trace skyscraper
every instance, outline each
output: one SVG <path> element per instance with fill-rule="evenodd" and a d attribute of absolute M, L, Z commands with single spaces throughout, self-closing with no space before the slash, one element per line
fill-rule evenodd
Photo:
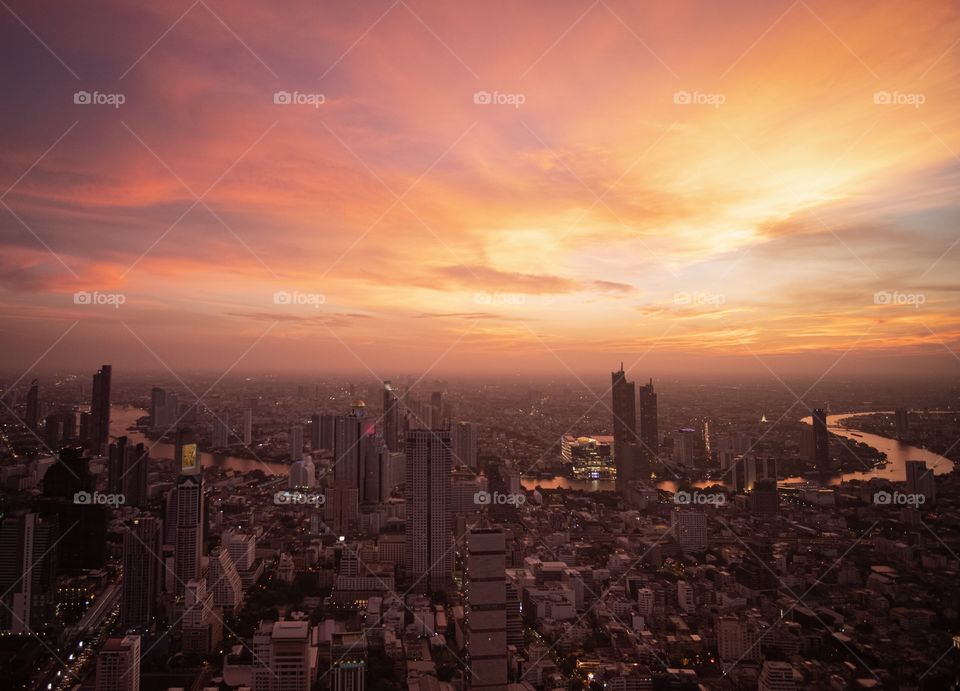
<path fill-rule="evenodd" d="M 127 635 L 121 638 L 109 638 L 103 646 L 97 657 L 96 670 L 96 691 L 140 691 L 140 670 L 141 640 L 139 635 Z"/>
<path fill-rule="evenodd" d="M 821 408 L 815 408 L 812 412 L 812 422 L 814 446 L 814 460 L 817 471 L 823 473 L 830 472 L 831 468 L 829 448 L 829 434 L 827 424 L 827 416 L 825 410 Z"/>
<path fill-rule="evenodd" d="M 612 373 L 612 400 L 614 451 L 614 457 L 617 473 L 617 483 L 622 489 L 631 480 L 636 479 L 633 465 L 637 459 L 630 458 L 632 454 L 625 448 L 627 444 L 636 442 L 639 438 L 636 431 L 636 396 L 635 383 L 627 381 L 622 362 L 620 370 Z M 632 461 L 629 467 L 626 461 Z"/>
<path fill-rule="evenodd" d="M 214 414 L 213 419 L 212 447 L 217 448 L 223 448 L 228 446 L 230 442 L 231 431 L 229 425 L 229 416 L 226 411 L 222 411 L 218 414 Z"/>
<path fill-rule="evenodd" d="M 476 528 L 466 534 L 466 602 L 464 639 L 469 658 L 468 688 L 490 691 L 505 691 L 508 682 L 507 649 L 507 630 L 505 538 L 503 530 L 498 528 Z"/>
<path fill-rule="evenodd" d="M 202 551 L 202 525 L 204 520 L 203 509 L 203 478 L 197 474 L 183 474 L 178 477 L 176 488 L 176 522 L 174 562 L 174 572 L 175 576 L 174 591 L 177 596 L 183 596 L 186 582 L 200 578 Z"/>
<path fill-rule="evenodd" d="M 316 469 L 313 461 L 308 459 L 302 459 L 293 463 L 290 467 L 288 474 L 288 487 L 292 489 L 316 487 Z"/>
<path fill-rule="evenodd" d="M 24 422 L 30 430 L 36 431 L 40 417 L 39 402 L 39 387 L 37 379 L 33 379 L 27 395 L 25 417 Z"/>
<path fill-rule="evenodd" d="M 289 454 L 291 461 L 300 461 L 303 457 L 303 427 L 298 424 L 291 427 L 288 438 L 289 442 Z"/>
<path fill-rule="evenodd" d="M 42 517 L 36 513 L 26 513 L 5 518 L 0 523 L 0 595 L 3 605 L 0 609 L 0 630 L 16 633 L 31 633 L 48 627 L 54 620 L 55 590 L 55 578 L 58 564 L 55 546 L 59 535 L 59 527 L 56 517 Z"/>
<path fill-rule="evenodd" d="M 109 435 L 111 388 L 112 366 L 104 364 L 93 376 L 93 382 L 88 435 L 88 447 L 92 453 L 99 455 L 102 451 L 102 446 L 108 441 Z"/>
<path fill-rule="evenodd" d="M 365 465 L 370 451 L 368 447 L 374 443 L 374 421 L 366 417 L 365 403 L 361 400 L 356 400 L 352 406 L 350 415 L 336 417 L 334 423 L 334 479 L 338 486 L 357 488 L 359 501 L 367 500 L 364 494 L 366 473 Z"/>
<path fill-rule="evenodd" d="M 659 453 L 658 410 L 657 397 L 651 377 L 648 384 L 641 386 L 639 390 L 639 413 L 640 437 L 642 449 L 641 453 L 648 464 L 652 464 L 656 459 Z"/>
<path fill-rule="evenodd" d="M 418 585 L 423 589 L 438 589 L 443 587 L 451 577 L 453 562 L 449 501 L 451 461 L 450 430 L 412 430 L 407 433 L 405 446 L 406 458 L 406 541 L 405 562 L 407 578 L 411 581 L 422 578 Z"/>
<path fill-rule="evenodd" d="M 388 449 L 392 452 L 398 451 L 400 447 L 399 431 L 400 417 L 399 399 L 393 389 L 391 382 L 388 380 L 383 382 L 383 410 L 384 428 L 383 437 Z"/>
<path fill-rule="evenodd" d="M 909 414 L 907 409 L 900 407 L 895 410 L 895 438 L 902 441 L 907 439 L 909 427 Z"/>
<path fill-rule="evenodd" d="M 208 590 L 213 594 L 213 604 L 221 609 L 225 616 L 234 616 L 242 603 L 243 592 L 240 574 L 227 548 L 221 546 L 211 551 L 207 579 Z"/>
<path fill-rule="evenodd" d="M 906 476 L 906 489 L 908 494 L 919 494 L 924 496 L 924 505 L 932 505 L 936 500 L 936 488 L 934 474 L 932 469 L 928 469 L 925 461 L 915 460 L 907 460 L 905 464 Z"/>
<path fill-rule="evenodd" d="M 108 492 L 124 495 L 124 505 L 143 506 L 147 500 L 147 492 L 149 465 L 148 451 L 142 442 L 131 446 L 126 436 L 122 436 L 108 446 Z"/>
<path fill-rule="evenodd" d="M 453 442 L 454 462 L 457 464 L 462 464 L 474 470 L 477 470 L 478 449 L 478 434 L 476 425 L 470 422 L 460 421 L 453 429 Z"/>
<path fill-rule="evenodd" d="M 128 522 L 123 538 L 123 571 L 121 613 L 121 618 L 124 629 L 149 630 L 156 614 L 157 602 L 161 590 L 163 564 L 161 555 L 162 545 L 161 523 L 156 517 L 144 516 Z"/>
<path fill-rule="evenodd" d="M 252 409 L 248 408 L 244 409 L 243 422 L 243 443 L 245 446 L 249 446 L 253 443 L 252 436 Z"/>

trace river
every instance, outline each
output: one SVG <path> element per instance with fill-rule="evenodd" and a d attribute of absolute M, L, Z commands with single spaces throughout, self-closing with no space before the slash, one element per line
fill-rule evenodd
<path fill-rule="evenodd" d="M 875 477 L 896 481 L 905 481 L 905 464 L 906 460 L 923 460 L 937 475 L 951 472 L 954 464 L 949 459 L 924 449 L 906 444 L 894 439 L 845 428 L 840 424 L 843 420 L 856 416 L 888 411 L 872 411 L 856 413 L 841 413 L 826 416 L 829 430 L 838 436 L 868 444 L 887 455 L 887 463 L 885 467 L 838 475 L 831 478 L 829 483 L 835 485 L 848 480 L 868 480 Z M 135 424 L 138 418 L 148 414 L 144 409 L 126 406 L 111 406 L 111 435 L 116 436 L 126 435 L 133 443 L 143 443 L 151 449 L 151 456 L 161 458 L 174 458 L 174 445 L 167 443 L 155 443 L 138 431 L 127 431 L 128 427 Z M 245 472 L 257 469 L 269 474 L 287 475 L 289 468 L 286 464 L 233 456 L 214 455 L 203 451 L 200 455 L 203 467 L 215 467 Z M 522 479 L 522 485 L 529 490 L 539 486 L 545 489 L 569 489 L 587 491 L 613 490 L 616 483 L 612 480 L 579 480 L 557 476 L 550 479 Z M 655 483 L 661 490 L 676 491 L 678 485 L 670 480 Z M 706 487 L 717 483 L 713 481 L 692 482 L 694 487 Z M 781 480 L 787 482 L 804 480 L 798 476 Z M 811 424 L 811 418 L 807 416 L 801 420 L 807 424 Z"/>

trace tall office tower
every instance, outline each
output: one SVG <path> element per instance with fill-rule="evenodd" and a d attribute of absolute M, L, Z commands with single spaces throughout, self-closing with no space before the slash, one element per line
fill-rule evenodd
<path fill-rule="evenodd" d="M 75 422 L 75 416 L 73 412 L 67 411 L 60 411 L 46 416 L 44 420 L 44 442 L 49 450 L 56 452 L 63 446 L 68 444 L 73 440 L 76 435 Z"/>
<path fill-rule="evenodd" d="M 901 441 L 907 439 L 909 430 L 909 418 L 908 409 L 900 407 L 895 410 L 895 438 Z"/>
<path fill-rule="evenodd" d="M 27 395 L 25 417 L 24 422 L 29 429 L 34 431 L 38 428 L 38 424 L 40 417 L 39 390 L 38 379 L 33 379 Z"/>
<path fill-rule="evenodd" d="M 367 667 L 366 663 L 368 646 L 365 635 L 361 632 L 333 632 L 331 643 L 331 657 L 333 661 L 331 669 L 332 681 L 332 691 L 365 691 Z"/>
<path fill-rule="evenodd" d="M 383 409 L 384 429 L 383 436 L 389 451 L 394 452 L 399 451 L 400 447 L 399 427 L 400 423 L 400 408 L 399 399 L 393 389 L 391 382 L 388 380 L 383 382 Z"/>
<path fill-rule="evenodd" d="M 357 488 L 362 494 L 366 472 L 364 467 L 368 452 L 368 445 L 372 443 L 375 430 L 374 421 L 366 416 L 365 403 L 361 400 L 355 400 L 348 415 L 335 417 L 334 458 L 334 478 L 338 485 Z"/>
<path fill-rule="evenodd" d="M 222 609 L 224 616 L 232 616 L 236 614 L 242 602 L 243 592 L 241 578 L 234 562 L 227 548 L 222 546 L 213 550 L 210 555 L 207 579 L 207 588 L 213 594 L 213 605 Z"/>
<path fill-rule="evenodd" d="M 640 440 L 644 457 L 650 464 L 657 459 L 659 451 L 658 412 L 657 397 L 651 377 L 648 384 L 641 386 L 639 390 L 639 429 Z"/>
<path fill-rule="evenodd" d="M 174 593 L 178 596 L 184 596 L 186 582 L 200 578 L 204 514 L 203 509 L 203 485 L 202 476 L 195 474 L 183 474 L 178 477 L 176 488 L 176 523 L 174 560 Z"/>
<path fill-rule="evenodd" d="M 248 447 L 253 444 L 252 433 L 252 409 L 246 407 L 243 414 L 243 444 Z"/>
<path fill-rule="evenodd" d="M 748 498 L 748 503 L 751 513 L 757 515 L 775 515 L 779 513 L 779 496 L 776 481 L 775 479 L 765 479 L 763 480 L 758 480 Z"/>
<path fill-rule="evenodd" d="M 288 474 L 288 489 L 308 488 L 312 488 L 316 487 L 316 470 L 314 462 L 308 459 L 302 459 L 295 462 L 290 466 Z"/>
<path fill-rule="evenodd" d="M 518 590 L 512 581 L 506 581 L 506 630 L 507 644 L 516 646 L 518 650 L 522 647 L 525 639 L 523 622 L 522 617 L 522 608 Z"/>
<path fill-rule="evenodd" d="M 231 431 L 229 425 L 229 415 L 225 410 L 218 414 L 214 414 L 212 437 L 212 446 L 215 448 L 224 448 L 228 446 L 230 442 Z"/>
<path fill-rule="evenodd" d="M 320 444 L 321 428 L 321 416 L 315 413 L 311 415 L 310 430 L 310 445 L 311 451 L 315 452 L 321 448 Z"/>
<path fill-rule="evenodd" d="M 143 506 L 147 500 L 147 493 L 149 462 L 148 451 L 142 442 L 131 446 L 126 436 L 122 436 L 108 446 L 108 493 L 124 494 L 124 504 L 132 506 Z"/>
<path fill-rule="evenodd" d="M 444 587 L 452 575 L 453 557 L 451 546 L 450 504 L 449 500 L 451 463 L 450 430 L 412 430 L 407 433 L 405 446 L 406 460 L 406 539 L 405 562 L 407 578 L 412 581 L 425 575 L 418 585 L 425 589 L 436 590 Z"/>
<path fill-rule="evenodd" d="M 238 531 L 226 530 L 221 534 L 221 543 L 228 552 L 239 574 L 243 593 L 250 589 L 262 573 L 262 562 L 258 563 L 255 558 L 256 546 L 256 539 L 254 535 L 242 533 Z"/>
<path fill-rule="evenodd" d="M 357 522 L 359 511 L 359 490 L 355 487 L 336 484 L 326 489 L 323 510 L 324 520 L 335 530 L 339 532 L 345 532 Z"/>
<path fill-rule="evenodd" d="M 58 564 L 55 545 L 59 536 L 59 525 L 56 517 L 42 517 L 37 513 L 26 513 L 4 518 L 0 525 L 0 630 L 15 633 L 30 633 L 46 628 L 54 619 L 55 591 L 55 580 Z"/>
<path fill-rule="evenodd" d="M 253 637 L 253 660 L 252 691 L 309 691 L 314 675 L 314 667 L 311 661 L 310 627 L 307 621 L 284 621 L 275 622 L 263 621 Z"/>
<path fill-rule="evenodd" d="M 827 416 L 825 410 L 821 408 L 815 408 L 812 412 L 812 428 L 815 466 L 818 472 L 825 473 L 831 470 L 831 466 L 829 448 L 829 434 L 827 424 Z"/>
<path fill-rule="evenodd" d="M 453 430 L 453 444 L 454 462 L 456 466 L 460 464 L 477 471 L 478 448 L 479 444 L 477 427 L 474 423 L 462 421 L 457 423 Z"/>
<path fill-rule="evenodd" d="M 470 670 L 467 678 L 468 688 L 492 691 L 505 691 L 508 683 L 507 644 L 507 630 L 505 536 L 503 530 L 498 528 L 478 528 L 468 532 L 466 538 L 466 601 L 464 639 L 469 658 Z"/>
<path fill-rule="evenodd" d="M 707 549 L 707 524 L 705 512 L 695 509 L 687 509 L 675 508 L 671 514 L 671 522 L 677 542 L 684 552 L 700 552 Z"/>
<path fill-rule="evenodd" d="M 103 646 L 97 657 L 96 670 L 96 691 L 139 691 L 141 671 L 140 665 L 141 649 L 141 638 L 137 635 L 127 635 L 121 638 L 109 638 Z"/>
<path fill-rule="evenodd" d="M 318 448 L 333 451 L 335 444 L 335 424 L 336 416 L 328 414 L 319 415 L 319 427 Z"/>
<path fill-rule="evenodd" d="M 123 538 L 123 575 L 122 586 L 121 619 L 124 630 L 148 631 L 151 627 L 157 611 L 157 604 L 163 581 L 162 540 L 162 526 L 160 520 L 151 516 L 143 516 L 126 523 Z"/>
<path fill-rule="evenodd" d="M 913 460 L 907 460 L 905 465 L 906 473 L 906 485 L 907 493 L 914 494 L 921 494 L 925 497 L 924 505 L 933 505 L 936 501 L 936 489 L 934 473 L 932 469 L 928 469 L 925 461 Z"/>
<path fill-rule="evenodd" d="M 377 437 L 370 437 L 366 446 L 366 457 L 363 464 L 364 472 L 364 483 L 360 493 L 360 501 L 378 503 L 386 500 L 389 496 L 393 486 L 391 479 L 391 453 L 383 440 Z"/>
<path fill-rule="evenodd" d="M 431 393 L 430 405 L 431 413 L 431 420 L 429 421 L 433 428 L 442 428 L 443 402 L 443 393 L 440 391 L 435 391 Z"/>
<path fill-rule="evenodd" d="M 93 454 L 100 455 L 103 445 L 108 441 L 109 435 L 112 365 L 103 365 L 93 377 L 93 382 L 89 428 L 88 447 Z"/>
<path fill-rule="evenodd" d="M 612 404 L 614 448 L 614 457 L 617 473 L 617 484 L 621 489 L 626 487 L 628 482 L 637 478 L 634 467 L 628 466 L 626 462 L 633 459 L 628 458 L 629 454 L 625 448 L 626 444 L 638 441 L 636 426 L 636 398 L 635 383 L 627 381 L 622 362 L 620 370 L 612 373 Z"/>
<path fill-rule="evenodd" d="M 787 662 L 775 661 L 765 661 L 759 678 L 758 691 L 796 691 L 798 687 L 794 678 L 794 670 L 792 665 Z"/>
<path fill-rule="evenodd" d="M 208 654 L 213 651 L 216 645 L 222 638 L 222 621 L 214 612 L 213 593 L 208 592 L 206 582 L 202 579 L 189 580 L 185 586 L 184 611 L 181 621 L 181 645 L 184 653 Z"/>
<path fill-rule="evenodd" d="M 168 422 L 166 418 L 166 394 L 165 390 L 159 387 L 153 387 L 151 391 L 151 399 L 149 411 L 150 421 L 151 427 L 156 430 L 164 425 Z"/>
<path fill-rule="evenodd" d="M 675 463 L 683 467 L 689 467 L 693 464 L 697 433 L 693 428 L 681 428 L 676 431 L 674 435 L 673 459 Z"/>
<path fill-rule="evenodd" d="M 303 427 L 298 424 L 291 427 L 288 438 L 289 454 L 291 461 L 300 461 L 303 457 Z"/>

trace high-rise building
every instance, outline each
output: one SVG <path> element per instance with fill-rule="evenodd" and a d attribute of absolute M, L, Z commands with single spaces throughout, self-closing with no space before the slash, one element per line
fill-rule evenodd
<path fill-rule="evenodd" d="M 612 404 L 614 448 L 614 457 L 617 473 L 617 483 L 620 488 L 625 488 L 630 481 L 636 479 L 636 468 L 627 465 L 627 461 L 635 463 L 637 459 L 632 458 L 633 454 L 629 453 L 625 448 L 627 444 L 635 442 L 639 439 L 636 428 L 636 396 L 635 383 L 627 381 L 622 362 L 620 370 L 611 373 L 612 383 Z"/>
<path fill-rule="evenodd" d="M 453 429 L 453 444 L 454 462 L 458 465 L 463 465 L 477 471 L 479 443 L 477 426 L 473 422 L 460 421 Z"/>
<path fill-rule="evenodd" d="M 214 414 L 212 438 L 212 446 L 215 448 L 226 448 L 230 443 L 231 431 L 229 425 L 229 416 L 226 411 L 222 411 L 218 414 Z"/>
<path fill-rule="evenodd" d="M 207 580 L 207 587 L 213 596 L 213 604 L 221 609 L 225 615 L 235 616 L 242 602 L 243 592 L 241 578 L 236 566 L 227 548 L 221 547 L 211 550 Z"/>
<path fill-rule="evenodd" d="M 24 422 L 29 430 L 37 431 L 40 416 L 39 387 L 37 379 L 33 379 L 27 395 L 26 404 L 25 417 Z"/>
<path fill-rule="evenodd" d="M 315 668 L 312 660 L 309 622 L 305 621 L 282 621 L 277 622 L 263 621 L 253 637 L 253 660 L 252 691 L 309 691 L 315 674 Z"/>
<path fill-rule="evenodd" d="M 829 447 L 829 433 L 827 425 L 827 415 L 824 409 L 820 408 L 815 408 L 812 412 L 812 426 L 814 454 L 814 461 L 817 471 L 822 473 L 826 473 L 832 471 Z"/>
<path fill-rule="evenodd" d="M 333 632 L 331 642 L 331 657 L 333 661 L 331 669 L 332 681 L 332 691 L 365 691 L 367 667 L 366 660 L 368 647 L 364 633 L 359 632 Z"/>
<path fill-rule="evenodd" d="M 108 441 L 109 435 L 112 365 L 104 365 L 93 375 L 93 382 L 88 435 L 88 447 L 92 453 L 98 455 L 102 453 L 103 445 Z"/>
<path fill-rule="evenodd" d="M 770 479 L 765 479 L 757 481 L 748 497 L 751 513 L 758 515 L 775 515 L 779 513 L 779 495 L 776 480 Z"/>
<path fill-rule="evenodd" d="M 393 478 L 392 462 L 395 455 L 389 451 L 384 441 L 377 437 L 371 437 L 366 444 L 366 457 L 364 461 L 364 485 L 360 494 L 361 500 L 367 502 L 383 502 L 388 498 L 394 485 Z"/>
<path fill-rule="evenodd" d="M 407 578 L 411 581 L 422 578 L 418 585 L 425 589 L 439 589 L 446 585 L 452 574 L 453 561 L 449 501 L 451 461 L 450 430 L 412 430 L 407 433 L 405 445 L 406 461 L 406 539 L 405 562 Z"/>
<path fill-rule="evenodd" d="M 177 596 L 182 596 L 187 582 L 200 577 L 203 542 L 203 526 L 204 518 L 203 485 L 202 476 L 195 474 L 185 474 L 178 477 L 176 488 L 176 526 L 174 552 L 175 576 L 174 591 Z"/>
<path fill-rule="evenodd" d="M 707 522 L 705 512 L 693 508 L 686 509 L 676 508 L 671 514 L 674 535 L 682 550 L 686 552 L 700 552 L 707 549 Z"/>
<path fill-rule="evenodd" d="M 344 487 L 352 487 L 358 489 L 358 500 L 363 501 L 367 500 L 364 495 L 366 472 L 365 465 L 370 452 L 368 447 L 374 443 L 375 422 L 366 416 L 366 406 L 362 400 L 355 400 L 352 406 L 350 414 L 336 417 L 334 423 L 334 478 L 337 484 Z"/>
<path fill-rule="evenodd" d="M 303 457 L 303 427 L 298 424 L 291 427 L 288 438 L 289 454 L 291 461 L 300 461 Z"/>
<path fill-rule="evenodd" d="M 123 571 L 121 613 L 121 619 L 125 630 L 132 629 L 146 631 L 151 628 L 157 609 L 158 599 L 163 582 L 162 539 L 161 523 L 156 517 L 142 516 L 131 521 L 125 525 L 126 530 L 123 537 Z"/>
<path fill-rule="evenodd" d="M 291 489 L 306 488 L 312 488 L 316 487 L 316 468 L 314 462 L 308 459 L 302 459 L 293 463 L 290 467 L 288 474 L 288 486 Z"/>
<path fill-rule="evenodd" d="M 383 437 L 388 449 L 392 452 L 399 451 L 400 447 L 399 427 L 400 423 L 400 410 L 399 399 L 393 389 L 391 382 L 388 380 L 383 382 L 383 411 L 384 428 Z"/>
<path fill-rule="evenodd" d="M 127 436 L 122 436 L 108 446 L 108 492 L 124 495 L 124 505 L 141 507 L 147 502 L 147 492 L 149 465 L 148 451 L 142 442 L 135 445 L 129 444 Z"/>
<path fill-rule="evenodd" d="M 0 603 L 0 630 L 16 633 L 32 633 L 43 629 L 53 623 L 55 600 L 55 579 L 58 563 L 55 545 L 60 534 L 57 517 L 42 517 L 37 513 L 26 513 L 8 517 L 0 521 Z"/>
<path fill-rule="evenodd" d="M 650 464 L 658 458 L 659 451 L 658 412 L 657 395 L 651 378 L 647 384 L 640 387 L 639 392 L 639 429 L 640 440 L 644 457 Z"/>
<path fill-rule="evenodd" d="M 151 427 L 156 430 L 168 423 L 166 416 L 166 394 L 165 390 L 159 387 L 153 387 L 151 391 L 151 399 L 149 411 L 150 421 Z"/>
<path fill-rule="evenodd" d="M 186 583 L 184 591 L 184 612 L 180 622 L 181 626 L 181 645 L 184 653 L 207 654 L 213 651 L 215 646 L 222 638 L 222 620 L 214 611 L 213 593 L 208 592 L 206 582 L 202 579 L 192 579 Z"/>
<path fill-rule="evenodd" d="M 794 670 L 792 665 L 787 662 L 775 661 L 765 661 L 760 674 L 758 686 L 758 691 L 794 691 L 798 688 L 794 679 Z"/>
<path fill-rule="evenodd" d="M 900 407 L 895 410 L 895 438 L 902 441 L 908 439 L 909 427 L 909 414 L 907 408 Z"/>
<path fill-rule="evenodd" d="M 127 635 L 121 638 L 109 638 L 103 646 L 97 657 L 96 670 L 96 691 L 140 691 L 140 671 L 141 642 L 140 635 Z"/>
<path fill-rule="evenodd" d="M 253 441 L 252 436 L 252 409 L 246 408 L 243 415 L 243 444 L 248 447 L 252 445 Z"/>
<path fill-rule="evenodd" d="M 697 435 L 696 430 L 692 428 L 680 428 L 674 434 L 673 461 L 682 467 L 689 467 L 694 463 Z"/>
<path fill-rule="evenodd" d="M 905 464 L 906 476 L 906 489 L 908 494 L 919 494 L 924 496 L 924 505 L 927 506 L 933 505 L 936 501 L 936 487 L 934 473 L 932 469 L 928 469 L 925 461 L 915 460 L 907 460 Z"/>
<path fill-rule="evenodd" d="M 468 688 L 490 691 L 505 691 L 508 683 L 507 638 L 506 563 L 505 533 L 500 528 L 477 528 L 468 532 L 466 538 L 466 598 L 464 640 L 470 667 L 467 679 Z"/>

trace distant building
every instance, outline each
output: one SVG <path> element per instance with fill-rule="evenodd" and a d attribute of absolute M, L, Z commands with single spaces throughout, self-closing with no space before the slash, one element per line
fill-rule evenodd
<path fill-rule="evenodd" d="M 288 437 L 289 456 L 291 461 L 300 461 L 303 457 L 303 427 L 299 424 L 291 427 Z"/>
<path fill-rule="evenodd" d="M 466 536 L 466 611 L 464 639 L 470 662 L 467 684 L 468 689 L 491 691 L 506 691 L 508 680 L 507 647 L 507 613 L 505 563 L 505 534 L 501 528 L 478 528 L 468 532 Z"/>
<path fill-rule="evenodd" d="M 760 675 L 758 686 L 758 691 L 796 691 L 798 688 L 794 679 L 794 669 L 790 663 L 777 661 L 765 661 L 763 665 Z"/>
<path fill-rule="evenodd" d="M 814 461 L 817 471 L 823 473 L 829 473 L 832 469 L 829 447 L 829 433 L 827 423 L 827 415 L 824 409 L 820 408 L 815 408 L 812 412 L 812 422 L 814 457 Z"/>
<path fill-rule="evenodd" d="M 640 440 L 642 451 L 648 467 L 657 459 L 659 452 L 658 413 L 657 395 L 651 378 L 647 384 L 640 387 L 639 392 L 639 410 Z M 637 478 L 646 480 L 648 478 Z"/>
<path fill-rule="evenodd" d="M 902 441 L 907 439 L 909 434 L 909 414 L 907 409 L 900 407 L 895 410 L 895 438 Z"/>
<path fill-rule="evenodd" d="M 108 441 L 109 433 L 112 365 L 104 365 L 93 375 L 93 382 L 88 434 L 88 447 L 92 453 L 99 456 L 102 452 L 103 446 Z"/>
<path fill-rule="evenodd" d="M 383 437 L 389 451 L 396 452 L 400 450 L 400 404 L 399 399 L 393 389 L 391 382 L 388 380 L 383 382 Z"/>
<path fill-rule="evenodd" d="M 477 425 L 471 422 L 461 421 L 453 428 L 453 446 L 454 462 L 475 470 L 477 470 L 479 442 Z"/>
<path fill-rule="evenodd" d="M 927 468 L 925 461 L 913 460 L 907 460 L 905 464 L 906 474 L 906 489 L 908 494 L 919 494 L 924 496 L 924 506 L 933 505 L 936 501 L 936 489 L 935 478 L 933 470 Z"/>
<path fill-rule="evenodd" d="M 58 564 L 55 546 L 60 534 L 56 517 L 45 518 L 36 513 L 25 513 L 4 518 L 0 524 L 0 630 L 16 633 L 31 633 L 48 627 L 54 621 L 55 589 L 55 580 Z"/>
<path fill-rule="evenodd" d="M 694 464 L 695 452 L 697 441 L 697 431 L 692 428 L 681 428 L 676 431 L 674 435 L 673 460 L 679 465 L 683 467 L 688 467 Z"/>
<path fill-rule="evenodd" d="M 310 628 L 308 621 L 263 621 L 253 636 L 253 670 L 251 691 L 309 691 L 316 673 L 316 649 L 311 646 Z"/>
<path fill-rule="evenodd" d="M 639 438 L 637 434 L 636 401 L 636 394 L 635 383 L 627 381 L 622 362 L 620 370 L 611 373 L 612 387 L 611 386 L 612 400 L 614 455 L 616 466 L 618 488 L 625 488 L 630 480 L 637 479 L 635 469 L 627 466 L 626 461 L 636 461 L 625 449 L 626 444 L 638 442 Z"/>
<path fill-rule="evenodd" d="M 175 580 L 174 587 L 176 595 L 182 596 L 187 582 L 199 578 L 202 559 L 204 510 L 203 495 L 203 483 L 201 475 L 179 475 L 175 489 L 176 497 L 175 562 Z"/>
<path fill-rule="evenodd" d="M 163 581 L 162 541 L 161 522 L 156 517 L 144 516 L 134 519 L 126 524 L 123 539 L 123 572 L 121 610 L 121 619 L 124 630 L 150 630 L 157 612 L 158 601 Z"/>
<path fill-rule="evenodd" d="M 316 477 L 316 468 L 314 462 L 308 459 L 301 459 L 292 464 L 288 472 L 288 486 L 290 489 L 307 488 L 313 488 L 317 486 Z"/>
<path fill-rule="evenodd" d="M 701 552 L 707 549 L 707 525 L 706 514 L 702 511 L 690 508 L 676 508 L 671 514 L 674 535 L 683 552 Z"/>
<path fill-rule="evenodd" d="M 96 691 L 140 691 L 140 670 L 141 640 L 139 635 L 127 635 L 121 638 L 108 638 L 97 656 L 96 671 Z"/>
<path fill-rule="evenodd" d="M 242 602 L 243 596 L 243 589 L 240 574 L 227 548 L 220 547 L 211 551 L 207 579 L 207 587 L 213 596 L 213 604 L 222 610 L 225 616 L 231 616 L 236 614 Z"/>
<path fill-rule="evenodd" d="M 406 549 L 405 562 L 407 578 L 412 581 L 422 577 L 419 586 L 422 590 L 443 588 L 451 578 L 453 565 L 452 537 L 449 494 L 450 490 L 451 454 L 449 430 L 412 430 L 407 433 L 405 446 L 406 460 Z"/>

